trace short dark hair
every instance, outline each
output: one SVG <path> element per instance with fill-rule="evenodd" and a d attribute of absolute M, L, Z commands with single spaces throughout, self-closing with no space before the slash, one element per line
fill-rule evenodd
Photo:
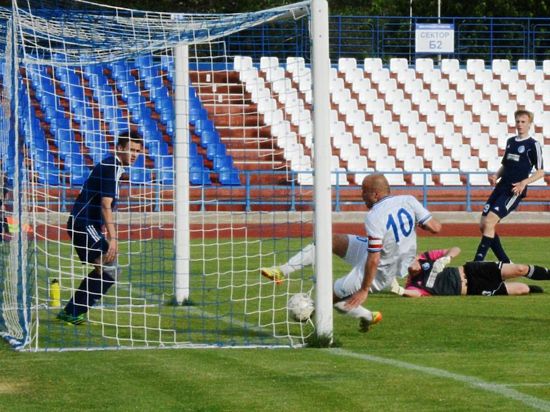
<path fill-rule="evenodd" d="M 522 109 L 518 110 L 516 110 L 514 114 L 514 118 L 516 118 L 519 116 L 526 116 L 529 118 L 529 122 L 532 123 L 534 119 L 534 114 L 530 111 Z"/>
<path fill-rule="evenodd" d="M 138 143 L 142 146 L 143 146 L 143 140 L 141 136 L 136 132 L 135 131 L 131 131 L 129 132 L 123 132 L 118 136 L 117 145 L 117 146 L 122 147 L 126 147 L 130 141 Z"/>

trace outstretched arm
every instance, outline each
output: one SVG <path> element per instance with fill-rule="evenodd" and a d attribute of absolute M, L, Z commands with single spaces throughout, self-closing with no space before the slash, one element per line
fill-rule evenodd
<path fill-rule="evenodd" d="M 456 257 L 461 253 L 461 249 L 459 247 L 453 246 L 454 247 L 449 248 L 445 254 L 445 256 L 447 256 L 451 258 L 452 259 Z"/>

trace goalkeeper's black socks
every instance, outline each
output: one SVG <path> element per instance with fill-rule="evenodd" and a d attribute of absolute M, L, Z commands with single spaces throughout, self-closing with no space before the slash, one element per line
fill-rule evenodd
<path fill-rule="evenodd" d="M 495 255 L 498 261 L 505 263 L 510 263 L 510 259 L 509 258 L 505 252 L 500 241 L 499 235 L 495 233 L 495 235 L 493 239 L 490 247 Z"/>
<path fill-rule="evenodd" d="M 474 259 L 474 261 L 483 261 L 492 245 L 494 239 L 486 236 L 482 236 L 481 240 L 478 246 Z"/>
<path fill-rule="evenodd" d="M 529 289 L 529 293 L 543 293 L 544 291 L 542 287 L 534 285 L 528 285 Z"/>
<path fill-rule="evenodd" d="M 75 317 L 87 312 L 89 308 L 94 306 L 114 283 L 114 279 L 108 274 L 104 272 L 102 277 L 96 270 L 92 270 L 87 277 L 83 279 L 79 287 L 75 292 L 74 297 L 69 302 L 65 308 L 65 312 Z"/>
<path fill-rule="evenodd" d="M 527 277 L 534 280 L 550 280 L 550 273 L 548 269 L 544 267 L 533 265 L 528 265 L 529 269 L 527 274 L 526 277 Z"/>

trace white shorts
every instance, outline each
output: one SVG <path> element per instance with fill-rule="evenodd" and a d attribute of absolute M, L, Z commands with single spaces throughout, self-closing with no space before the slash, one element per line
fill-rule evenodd
<path fill-rule="evenodd" d="M 368 254 L 368 239 L 354 235 L 348 235 L 348 246 L 344 260 L 353 267 L 347 275 L 338 279 L 334 283 L 333 290 L 335 295 L 340 298 L 344 298 L 350 296 L 356 292 L 361 288 L 364 277 L 365 267 Z M 379 292 L 388 288 L 394 277 L 386 275 L 384 271 L 379 268 L 369 290 L 371 292 Z"/>
<path fill-rule="evenodd" d="M 360 289 L 363 279 L 365 266 L 368 253 L 368 238 L 352 235 L 348 235 L 348 246 L 344 260 L 346 262 L 353 266 L 351 270 L 347 275 L 336 280 L 333 287 L 334 294 L 340 298 L 343 298 L 351 295 Z"/>

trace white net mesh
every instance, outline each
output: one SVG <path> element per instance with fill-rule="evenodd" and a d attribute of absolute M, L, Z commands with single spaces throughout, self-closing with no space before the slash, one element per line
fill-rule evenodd
<path fill-rule="evenodd" d="M 256 41 L 230 37 L 234 33 L 276 21 L 296 22 L 308 14 L 308 2 L 254 13 L 227 15 L 199 15 L 156 13 L 107 7 L 92 3 L 75 1 L 50 4 L 30 1 L 0 13 L 6 24 L 3 34 L 2 122 L 11 122 L 2 128 L 3 207 L 13 223 L 1 246 L 5 270 L 1 278 L 1 333 L 21 348 L 46 349 L 210 345 L 300 345 L 313 331 L 313 322 L 295 322 L 288 313 L 287 300 L 291 294 L 311 291 L 310 271 L 298 271 L 280 286 L 260 275 L 260 267 L 280 264 L 310 241 L 312 231 L 311 210 L 312 86 L 308 48 L 299 55 L 275 57 Z M 93 167 L 111 155 L 120 135 L 133 131 L 143 138 L 144 150 L 133 165 L 127 167 L 118 184 L 117 207 L 114 218 L 118 237 L 118 278 L 110 290 L 92 307 L 84 311 L 84 323 L 76 327 L 55 319 L 58 313 L 74 296 L 93 266 L 80 263 L 65 227 L 76 198 L 86 185 Z M 188 45 L 188 63 L 185 75 L 183 124 L 177 98 L 175 46 Z M 189 244 L 178 244 L 177 219 L 188 221 Z M 182 208 L 176 201 L 177 190 L 186 190 L 188 204 Z M 184 158 L 177 155 L 177 139 L 183 136 Z M 178 180 L 178 165 L 184 165 L 186 181 Z M 175 290 L 184 285 L 184 306 Z M 183 272 L 178 266 L 179 255 L 185 260 Z M 295 36 L 310 37 L 306 29 Z"/>

